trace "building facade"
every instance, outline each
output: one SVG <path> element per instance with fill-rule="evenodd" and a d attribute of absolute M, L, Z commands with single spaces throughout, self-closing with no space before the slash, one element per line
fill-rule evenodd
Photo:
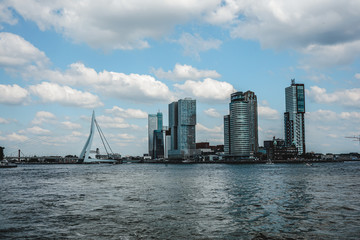
<path fill-rule="evenodd" d="M 250 151 L 256 153 L 258 150 L 258 120 L 257 101 L 257 97 L 254 92 L 250 91 L 246 91 L 244 95 L 245 97 L 245 101 L 249 102 L 248 103 L 249 119 L 249 129 L 250 147 Z"/>
<path fill-rule="evenodd" d="M 156 113 L 158 114 L 149 114 L 148 117 L 148 136 L 149 154 L 153 159 L 158 158 L 163 158 L 164 156 L 164 143 L 163 130 L 163 116 L 161 112 Z"/>
<path fill-rule="evenodd" d="M 288 147 L 294 145 L 298 148 L 298 154 L 306 154 L 305 137 L 305 121 L 304 117 L 305 111 L 305 101 L 304 84 L 299 84 L 295 83 L 295 79 L 292 79 L 291 86 L 285 88 L 285 92 L 286 110 L 284 114 L 284 123 L 285 145 Z"/>
<path fill-rule="evenodd" d="M 182 159 L 189 158 L 193 157 L 196 153 L 196 138 L 195 134 L 196 116 L 196 100 L 192 100 L 191 98 L 185 98 L 169 104 L 169 128 L 171 136 L 170 147 L 168 154 L 169 159 Z"/>
<path fill-rule="evenodd" d="M 257 111 L 257 99 L 255 94 L 250 91 L 245 92 L 247 93 L 239 92 L 231 94 L 231 101 L 229 105 L 230 114 L 224 116 L 224 151 L 226 155 L 235 159 L 238 158 L 247 158 L 257 152 L 258 148 Z"/>

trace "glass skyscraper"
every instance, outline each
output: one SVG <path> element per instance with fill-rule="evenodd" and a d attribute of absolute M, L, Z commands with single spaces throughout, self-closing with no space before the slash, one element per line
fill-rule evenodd
<path fill-rule="evenodd" d="M 231 94 L 231 101 L 229 105 L 230 114 L 224 116 L 224 150 L 226 155 L 236 158 L 246 158 L 257 151 L 258 147 L 258 142 L 257 103 L 257 98 L 254 92 L 248 91 L 246 93 L 238 92 Z"/>
<path fill-rule="evenodd" d="M 148 117 L 148 136 L 149 152 L 149 156 L 150 156 L 155 159 L 156 158 L 160 158 L 164 157 L 164 141 L 162 129 L 163 129 L 163 116 L 161 112 L 156 113 L 158 114 L 149 114 Z"/>
<path fill-rule="evenodd" d="M 298 149 L 298 153 L 302 154 L 306 153 L 305 142 L 305 123 L 304 119 L 305 109 L 305 103 L 304 84 L 296 84 L 294 79 L 292 79 L 291 86 L 285 88 L 286 111 L 284 114 L 284 124 L 285 142 L 286 146 L 290 146 L 294 144 Z"/>
<path fill-rule="evenodd" d="M 169 129 L 171 133 L 170 149 L 168 155 L 170 159 L 180 159 L 191 158 L 196 152 L 195 134 L 196 116 L 196 100 L 192 100 L 191 98 L 185 98 L 169 104 Z"/>

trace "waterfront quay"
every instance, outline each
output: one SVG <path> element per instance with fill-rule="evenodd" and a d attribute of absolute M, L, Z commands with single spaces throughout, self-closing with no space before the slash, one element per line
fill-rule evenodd
<path fill-rule="evenodd" d="M 330 159 L 326 158 L 318 159 L 320 158 L 314 158 L 306 159 L 308 158 L 286 159 L 267 160 L 261 159 L 249 159 L 231 160 L 227 159 L 215 160 L 210 160 L 205 158 L 197 159 L 186 160 L 182 159 L 147 159 L 143 157 L 125 157 L 118 160 L 118 164 L 124 163 L 151 164 L 278 164 L 283 163 L 290 164 L 313 163 L 337 162 L 352 161 L 360 161 L 360 158 L 348 157 L 338 157 Z M 79 164 L 79 159 L 75 157 L 49 156 L 44 156 L 40 157 L 4 157 L 9 162 L 19 164 Z"/>

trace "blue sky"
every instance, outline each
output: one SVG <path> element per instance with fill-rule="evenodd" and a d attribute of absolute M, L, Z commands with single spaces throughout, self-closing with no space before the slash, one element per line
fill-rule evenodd
<path fill-rule="evenodd" d="M 306 142 L 308 151 L 327 153 L 359 152 L 360 143 L 344 137 L 360 135 L 360 14 L 360 2 L 353 0 L 343 2 L 329 0 L 317 1 L 247 1 L 243 0 L 171 1 L 39 1 L 1 0 L 0 5 L 0 146 L 4 146 L 6 155 L 15 155 L 19 147 L 25 155 L 54 155 L 79 154 L 89 132 L 91 114 L 94 109 L 97 119 L 114 151 L 124 155 L 141 155 L 147 152 L 147 114 L 162 111 L 167 125 L 168 104 L 181 98 L 190 97 L 197 100 L 197 142 L 208 141 L 212 144 L 223 144 L 223 115 L 228 114 L 229 95 L 235 91 L 254 91 L 258 98 L 259 130 L 259 144 L 273 136 L 283 138 L 284 88 L 289 86 L 292 78 L 306 86 Z M 102 150 L 99 137 L 95 136 L 93 146 Z"/>

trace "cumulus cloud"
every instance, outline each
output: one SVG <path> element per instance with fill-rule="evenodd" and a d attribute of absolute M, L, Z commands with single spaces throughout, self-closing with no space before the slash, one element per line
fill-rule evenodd
<path fill-rule="evenodd" d="M 221 126 L 215 126 L 214 128 L 210 128 L 206 127 L 203 125 L 199 123 L 197 123 L 196 128 L 197 131 L 200 131 L 214 133 L 222 133 L 223 131 L 223 127 Z"/>
<path fill-rule="evenodd" d="M 65 122 L 61 122 L 61 125 L 67 129 L 69 129 L 74 130 L 72 129 L 77 129 L 81 128 L 81 125 L 79 124 L 68 121 L 63 121 Z"/>
<path fill-rule="evenodd" d="M 360 122 L 360 112 L 343 112 L 337 113 L 333 111 L 329 110 L 327 110 L 319 109 L 319 110 L 312 112 L 310 112 L 306 114 L 306 118 L 311 121 L 318 122 L 335 122 L 340 120 L 344 123 L 345 120 L 349 123 L 354 122 Z M 327 129 L 323 126 L 319 126 L 319 128 L 325 128 L 322 130 L 330 130 L 328 129 Z"/>
<path fill-rule="evenodd" d="M 8 141 L 17 142 L 24 142 L 30 139 L 27 136 L 15 133 L 10 133 L 12 134 L 8 134 L 6 138 Z"/>
<path fill-rule="evenodd" d="M 303 68 L 307 69 L 313 66 L 322 67 L 328 67 L 340 65 L 345 65 L 350 63 L 354 61 L 360 54 L 360 40 L 356 41 L 346 42 L 342 42 L 335 44 L 327 45 L 317 44 L 313 44 L 309 45 L 302 49 L 302 52 L 306 54 L 306 57 L 300 62 Z M 359 35 L 360 38 L 360 32 Z"/>
<path fill-rule="evenodd" d="M 129 75 L 122 73 L 105 71 L 97 72 L 92 68 L 87 67 L 82 63 L 78 62 L 70 65 L 66 71 L 62 72 L 57 70 L 55 71 L 47 69 L 48 70 L 43 70 L 33 69 L 33 71 L 28 71 L 27 75 L 39 80 L 48 80 L 52 82 L 59 83 L 71 86 L 84 86 L 89 87 L 105 95 L 122 99 L 126 99 L 138 102 L 161 101 L 168 101 L 172 100 L 172 93 L 166 85 L 160 81 L 149 75 L 129 74 Z"/>
<path fill-rule="evenodd" d="M 204 113 L 209 116 L 212 117 L 216 118 L 220 117 L 220 113 L 219 113 L 215 110 L 217 109 L 211 108 L 204 110 Z"/>
<path fill-rule="evenodd" d="M 317 122 L 332 121 L 337 120 L 338 116 L 336 112 L 330 110 L 326 110 L 320 109 L 314 112 L 309 112 L 306 114 L 306 118 L 313 121 Z"/>
<path fill-rule="evenodd" d="M 252 2 L 236 1 L 241 14 L 241 18 L 232 31 L 232 36 L 247 39 L 254 39 L 259 41 L 263 47 L 280 49 L 285 48 L 292 48 L 309 55 L 309 60 L 318 65 L 326 65 L 343 64 L 351 62 L 359 54 L 360 48 L 360 43 L 358 40 L 360 36 L 360 28 L 357 23 L 360 21 L 360 16 L 358 12 L 360 9 L 360 2 L 355 0 L 350 0 L 345 3 L 334 0 L 317 2 L 311 1 L 292 2 L 288 1 L 271 1 L 261 0 L 256 3 Z"/>
<path fill-rule="evenodd" d="M 0 23 L 6 23 L 12 25 L 16 24 L 17 23 L 17 19 L 13 18 L 12 12 L 11 11 L 6 5 L 0 4 Z M 3 27 L 0 25 L 0 26 L 0 31 Z"/>
<path fill-rule="evenodd" d="M 341 112 L 339 116 L 340 116 L 341 119 L 346 120 L 356 121 L 359 122 L 360 120 L 360 112 Z"/>
<path fill-rule="evenodd" d="M 173 98 L 172 94 L 167 86 L 163 83 L 148 75 L 131 74 L 129 75 L 121 73 L 103 71 L 105 72 L 100 73 L 100 79 L 101 84 L 98 84 L 94 87 L 99 91 L 100 91 L 104 94 L 124 99 L 128 99 L 134 101 L 140 102 L 157 101 L 171 101 Z"/>
<path fill-rule="evenodd" d="M 278 120 L 280 118 L 279 113 L 277 110 L 270 108 L 272 107 L 267 106 L 263 106 L 259 105 L 258 108 L 258 112 L 259 118 L 261 118 L 271 120 Z"/>
<path fill-rule="evenodd" d="M 360 104 L 360 88 L 356 88 L 343 90 L 339 90 L 332 93 L 327 93 L 327 91 L 325 88 L 321 88 L 317 86 L 313 86 L 309 88 L 311 89 L 310 90 L 306 90 L 306 92 L 309 98 L 313 101 L 317 103 L 326 104 L 334 104 L 332 103 L 338 104 L 344 106 L 359 108 Z"/>
<path fill-rule="evenodd" d="M 170 70 L 166 72 L 161 68 L 153 71 L 157 78 L 161 79 L 174 80 L 172 81 L 193 80 L 197 80 L 205 78 L 219 78 L 222 76 L 214 70 L 199 70 L 191 66 L 186 64 L 182 65 L 177 63 L 172 71 Z"/>
<path fill-rule="evenodd" d="M 11 123 L 9 121 L 5 119 L 0 117 L 0 124 L 6 124 Z"/>
<path fill-rule="evenodd" d="M 68 106 L 73 106 L 87 108 L 93 108 L 98 107 L 103 105 L 98 96 L 92 94 L 87 92 L 83 92 L 66 86 L 61 86 L 57 84 L 53 83 L 43 82 L 43 83 L 31 86 L 30 85 L 30 89 L 31 93 L 39 97 L 43 102 L 48 103 L 57 103 Z"/>
<path fill-rule="evenodd" d="M 130 128 L 137 129 L 138 127 L 138 126 L 126 123 L 124 119 L 119 117 L 112 117 L 101 115 L 103 116 L 98 116 L 96 119 L 100 126 L 106 128 Z"/>
<path fill-rule="evenodd" d="M 29 94 L 28 90 L 25 89 L 16 84 L 10 85 L 4 85 L 0 84 L 0 104 L 8 104 L 13 105 L 26 104 L 29 99 Z"/>
<path fill-rule="evenodd" d="M 222 43 L 222 41 L 217 39 L 210 39 L 206 40 L 202 38 L 199 34 L 195 34 L 193 35 L 189 33 L 183 33 L 181 37 L 177 41 L 184 49 L 184 54 L 187 56 L 194 56 L 198 58 L 201 56 L 199 56 L 200 52 L 202 52 L 207 51 L 213 49 L 218 49 Z"/>
<path fill-rule="evenodd" d="M 108 113 L 112 114 L 119 117 L 128 118 L 147 118 L 148 114 L 145 112 L 141 110 L 137 109 L 124 109 L 117 106 L 115 106 L 111 109 L 106 109 L 105 112 Z"/>
<path fill-rule="evenodd" d="M 36 113 L 35 117 L 32 121 L 32 124 L 37 124 L 37 125 L 48 122 L 54 122 L 52 121 L 56 120 L 56 116 L 53 114 L 49 112 L 44 111 L 40 111 Z"/>
<path fill-rule="evenodd" d="M 35 47 L 30 43 L 21 37 L 15 34 L 6 32 L 0 32 L 0 67 L 3 67 L 8 70 L 12 70 L 14 68 L 28 66 L 44 67 L 49 61 L 44 52 L 41 51 Z"/>
<path fill-rule="evenodd" d="M 34 127 L 29 128 L 24 131 L 25 132 L 37 135 L 47 135 L 51 133 L 51 131 L 46 129 L 44 129 L 38 126 L 34 126 Z"/>
<path fill-rule="evenodd" d="M 35 22 L 41 30 L 53 29 L 76 42 L 85 42 L 91 46 L 96 48 L 111 49 L 125 49 L 144 48 L 149 47 L 148 38 L 158 39 L 171 30 L 174 26 L 202 16 L 216 7 L 220 2 L 219 0 L 197 1 L 193 2 L 189 1 L 167 1 L 155 0 L 150 2 L 137 0 L 123 2 L 107 0 L 101 2 L 95 1 L 86 1 L 86 3 L 77 1 L 44 1 L 30 0 L 25 2 L 14 0 L 9 2 L 9 6 L 25 19 L 30 20 Z"/>
<path fill-rule="evenodd" d="M 287 48 L 295 49 L 309 56 L 303 63 L 307 60 L 318 65 L 325 65 L 344 64 L 354 60 L 359 53 L 360 21 L 360 2 L 356 0 L 349 0 L 345 2 L 335 0 L 315 1 L 306 0 L 297 2 L 277 0 L 270 1 L 264 0 L 255 1 L 233 0 L 182 1 L 165 1 L 160 0 L 146 1 L 136 0 L 123 2 L 107 0 L 101 2 L 93 1 L 82 2 L 78 1 L 59 1 L 31 0 L 25 1 L 13 0 L 0 3 L 0 22 L 15 24 L 19 15 L 28 21 L 34 21 L 41 30 L 53 29 L 67 38 L 77 42 L 84 42 L 93 47 L 107 49 L 139 49 L 149 47 L 148 39 L 159 39 L 170 33 L 175 26 L 190 23 L 202 23 L 219 26 L 229 30 L 232 37 L 259 41 L 264 48 L 282 49 Z M 183 46 L 186 54 L 198 56 L 199 52 L 219 48 L 221 41 L 216 39 L 210 39 L 206 40 L 197 34 L 184 33 L 177 42 Z M 17 13 L 12 16 L 12 11 Z"/>
<path fill-rule="evenodd" d="M 209 78 L 207 78 L 202 81 L 198 81 L 188 80 L 183 84 L 175 84 L 174 86 L 179 89 L 185 92 L 185 93 L 204 100 L 225 100 L 229 98 L 230 94 L 234 92 L 235 91 L 234 87 L 230 84 L 226 82 L 219 81 Z"/>

